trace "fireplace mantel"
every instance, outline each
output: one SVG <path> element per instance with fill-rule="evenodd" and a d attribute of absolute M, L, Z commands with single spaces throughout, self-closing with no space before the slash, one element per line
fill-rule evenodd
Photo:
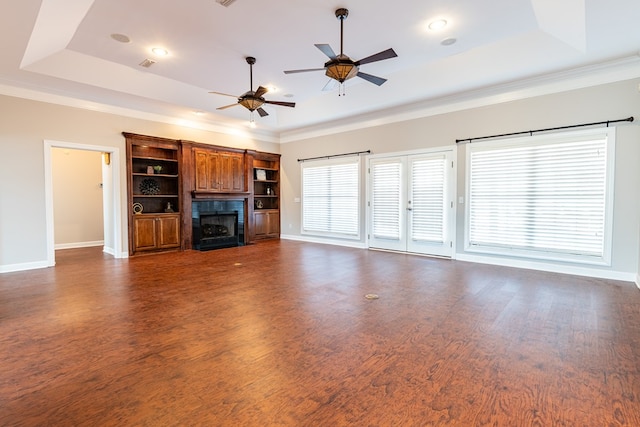
<path fill-rule="evenodd" d="M 224 200 L 233 199 L 246 199 L 250 196 L 250 192 L 239 192 L 225 193 L 221 192 L 201 191 L 195 190 L 191 192 L 193 200 L 205 200 L 226 199 Z"/>

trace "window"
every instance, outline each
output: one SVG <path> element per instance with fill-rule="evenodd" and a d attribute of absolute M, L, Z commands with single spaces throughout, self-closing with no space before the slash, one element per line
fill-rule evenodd
<path fill-rule="evenodd" d="M 302 163 L 302 215 L 303 233 L 328 236 L 358 239 L 360 227 L 360 187 L 360 157 L 308 162 Z"/>
<path fill-rule="evenodd" d="M 611 213 L 614 141 L 614 128 L 480 143 L 467 148 L 467 250 L 549 259 L 602 264 L 610 264 Z"/>

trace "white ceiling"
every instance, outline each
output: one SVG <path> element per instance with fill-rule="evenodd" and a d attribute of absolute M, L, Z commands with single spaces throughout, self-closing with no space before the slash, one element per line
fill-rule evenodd
<path fill-rule="evenodd" d="M 238 96 L 249 90 L 249 68 L 244 57 L 253 55 L 258 60 L 253 68 L 253 87 L 273 85 L 278 89 L 264 96 L 268 100 L 297 102 L 296 109 L 266 105 L 267 117 L 256 117 L 258 132 L 275 138 L 364 118 L 369 119 L 414 105 L 434 103 L 444 99 L 499 87 L 514 87 L 527 81 L 565 77 L 569 73 L 637 62 L 640 45 L 640 1 L 634 0 L 405 0 L 392 3 L 375 0 L 237 0 L 226 8 L 212 0 L 0 0 L 3 56 L 0 62 L 0 91 L 11 95 L 16 89 L 79 100 L 90 108 L 103 107 L 121 108 L 195 124 L 245 128 L 250 113 L 240 106 L 219 111 L 215 108 L 236 102 L 234 98 L 207 93 L 212 90 Z M 313 44 L 329 43 L 335 52 L 340 51 L 340 22 L 333 13 L 341 6 L 350 9 L 344 24 L 344 53 L 357 60 L 392 47 L 399 57 L 361 66 L 361 71 L 389 79 L 380 87 L 358 78 L 347 81 L 344 97 L 336 91 L 321 91 L 329 79 L 321 71 L 284 75 L 283 70 L 321 68 L 327 59 Z M 438 17 L 448 20 L 448 27 L 439 31 L 427 30 L 427 24 Z M 156 58 L 151 51 L 153 47 L 165 47 L 170 55 Z M 131 41 L 123 44 L 110 38 L 115 33 L 127 35 Z M 157 61 L 147 69 L 139 65 L 145 58 Z M 440 42 L 451 37 L 458 41 L 447 47 Z"/>

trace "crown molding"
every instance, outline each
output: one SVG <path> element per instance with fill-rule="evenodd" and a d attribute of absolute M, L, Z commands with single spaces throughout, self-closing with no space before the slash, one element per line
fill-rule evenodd
<path fill-rule="evenodd" d="M 280 143 L 287 143 L 307 139 L 411 120 L 518 100 L 616 82 L 640 77 L 640 53 L 606 62 L 534 77 L 436 98 L 429 99 L 378 111 L 303 128 L 280 132 Z"/>
<path fill-rule="evenodd" d="M 636 54 L 606 62 L 534 77 L 436 98 L 429 99 L 369 113 L 306 127 L 284 131 L 279 133 L 262 129 L 248 129 L 243 126 L 234 126 L 217 123 L 195 121 L 173 116 L 154 113 L 75 98 L 17 86 L 0 82 L 0 94 L 42 102 L 151 121 L 224 134 L 273 143 L 286 143 L 421 118 L 550 94 L 563 92 L 640 77 L 640 55 Z"/>
<path fill-rule="evenodd" d="M 259 129 L 250 130 L 242 126 L 232 126 L 219 123 L 208 123 L 189 120 L 178 117 L 160 114 L 84 100 L 68 96 L 53 94 L 42 91 L 4 84 L 0 82 L 0 94 L 24 99 L 70 107 L 150 121 L 230 135 L 243 137 L 273 143 L 279 143 L 279 138 L 276 133 Z"/>

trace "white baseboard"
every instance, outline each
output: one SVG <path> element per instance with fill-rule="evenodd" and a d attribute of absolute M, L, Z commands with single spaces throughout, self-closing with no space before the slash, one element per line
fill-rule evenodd
<path fill-rule="evenodd" d="M 489 256 L 473 255 L 465 253 L 456 253 L 452 259 L 462 261 L 511 267 L 535 270 L 597 278 L 630 282 L 635 283 L 640 289 L 640 273 L 637 274 L 606 269 L 585 267 L 570 265 L 561 265 L 536 261 L 509 259 Z M 354 242 L 333 239 L 296 235 L 281 235 L 281 239 L 333 245 L 367 249 L 366 243 L 358 241 Z"/>
<path fill-rule="evenodd" d="M 633 273 L 622 272 L 618 271 L 569 265 L 561 265 L 535 261 L 509 259 L 487 256 L 472 255 L 464 253 L 457 253 L 456 260 L 511 267 L 536 270 L 597 278 L 633 282 L 638 280 L 638 276 Z"/>
<path fill-rule="evenodd" d="M 359 241 L 353 241 L 325 238 L 314 236 L 288 235 L 281 234 L 280 238 L 286 240 L 302 241 L 303 242 L 316 243 L 356 248 L 365 249 L 367 248 L 366 243 Z"/>
<path fill-rule="evenodd" d="M 43 268 L 52 267 L 47 261 L 40 261 L 34 262 L 15 264 L 7 265 L 0 265 L 0 273 L 6 273 L 22 271 L 37 269 Z"/>
<path fill-rule="evenodd" d="M 54 249 L 57 250 L 62 249 L 66 249 L 83 248 L 90 247 L 103 246 L 104 245 L 104 241 L 102 239 L 101 241 L 97 241 L 79 242 L 59 244 L 55 244 Z"/>

